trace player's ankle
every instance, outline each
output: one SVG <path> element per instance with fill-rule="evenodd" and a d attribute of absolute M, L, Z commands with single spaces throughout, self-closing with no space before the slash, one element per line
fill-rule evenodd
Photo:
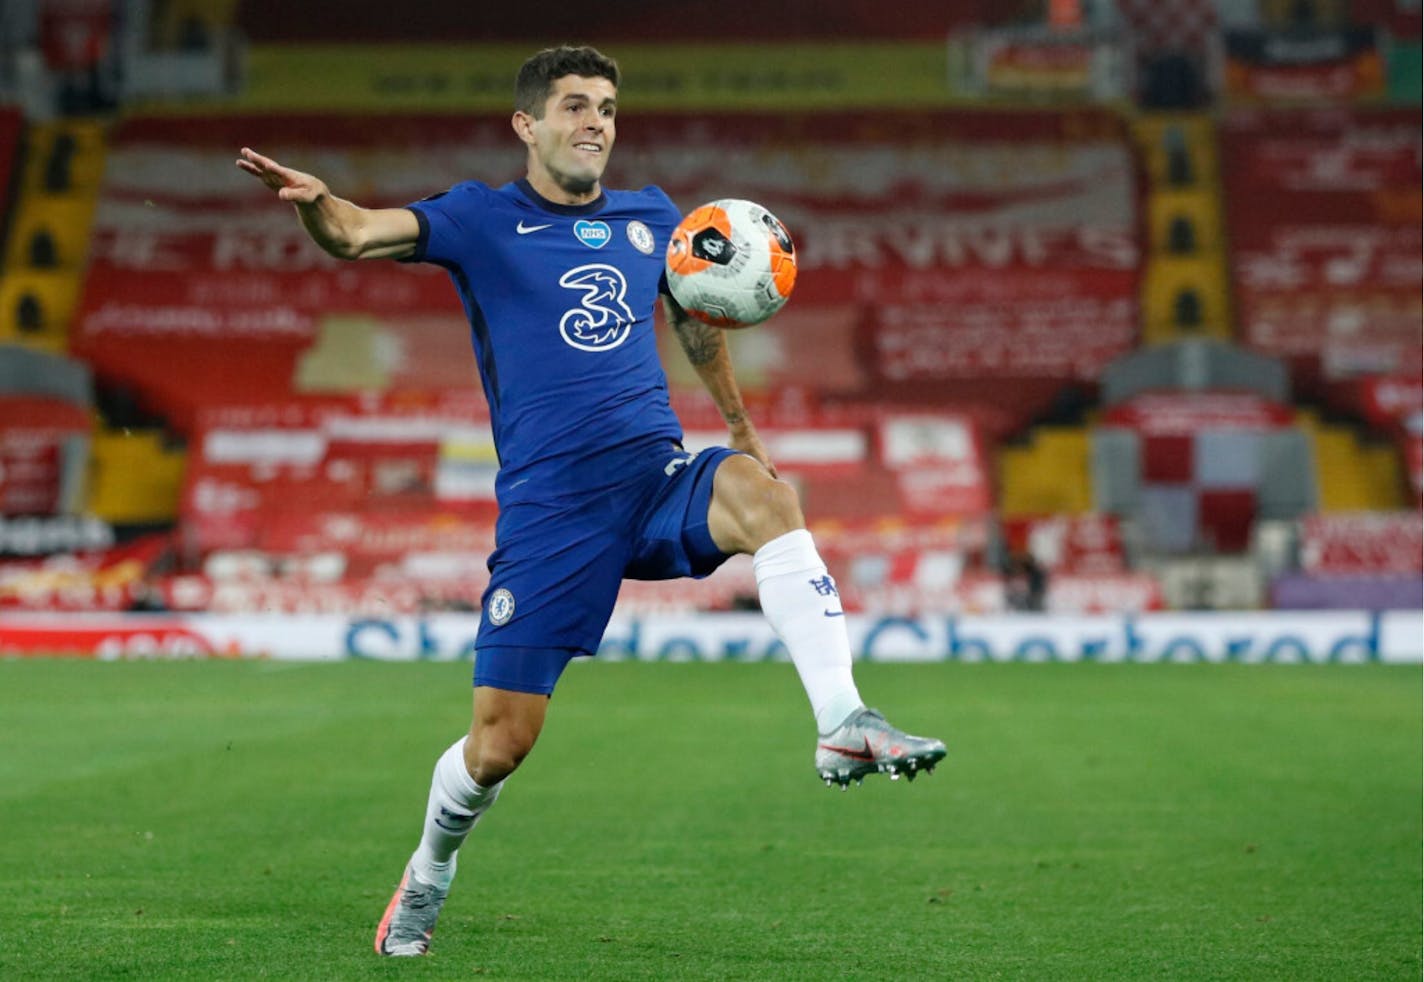
<path fill-rule="evenodd" d="M 838 693 L 818 708 L 815 715 L 818 732 L 823 735 L 828 735 L 838 729 L 852 716 L 865 707 L 856 689 L 852 689 Z"/>
<path fill-rule="evenodd" d="M 418 849 L 410 861 L 411 872 L 422 882 L 444 889 L 448 888 L 454 877 L 456 869 L 456 863 L 453 856 L 447 861 L 439 862 L 427 855 L 423 849 Z"/>

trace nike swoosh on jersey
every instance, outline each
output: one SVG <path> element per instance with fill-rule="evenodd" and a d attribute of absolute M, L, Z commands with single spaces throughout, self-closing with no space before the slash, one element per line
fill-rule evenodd
<path fill-rule="evenodd" d="M 537 231 L 551 227 L 551 224 L 546 224 L 526 226 L 521 219 L 516 228 L 517 235 L 525 235 Z"/>

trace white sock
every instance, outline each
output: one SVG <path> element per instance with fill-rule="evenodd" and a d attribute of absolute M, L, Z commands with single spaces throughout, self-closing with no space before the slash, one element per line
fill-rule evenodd
<path fill-rule="evenodd" d="M 464 750 L 467 737 L 463 737 L 442 754 L 434 769 L 421 842 L 411 860 L 412 869 L 425 882 L 446 887 L 454 877 L 456 852 L 483 813 L 495 802 L 503 785 L 503 780 L 487 788 L 477 784 L 467 770 L 464 759 Z"/>
<path fill-rule="evenodd" d="M 818 730 L 825 735 L 833 731 L 862 704 L 852 676 L 852 656 L 838 592 L 807 530 L 797 529 L 773 539 L 755 552 L 753 562 L 763 612 L 789 651 L 815 713 Z"/>

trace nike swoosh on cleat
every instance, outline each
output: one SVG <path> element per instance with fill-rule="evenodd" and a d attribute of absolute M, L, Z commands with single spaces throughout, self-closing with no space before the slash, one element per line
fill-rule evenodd
<path fill-rule="evenodd" d="M 851 748 L 839 747 L 833 745 L 823 744 L 819 744 L 820 748 L 829 751 L 842 754 L 853 759 L 872 761 L 875 759 L 867 738 L 864 742 L 864 748 L 860 750 Z"/>
<path fill-rule="evenodd" d="M 516 228 L 517 235 L 525 235 L 537 231 L 551 227 L 551 224 L 546 224 L 526 226 L 521 219 Z"/>
<path fill-rule="evenodd" d="M 828 617 L 837 617 L 844 616 L 844 611 L 837 611 L 823 610 L 823 616 Z"/>

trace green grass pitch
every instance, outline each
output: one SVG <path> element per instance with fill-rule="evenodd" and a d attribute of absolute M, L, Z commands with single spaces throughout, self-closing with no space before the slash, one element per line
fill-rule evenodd
<path fill-rule="evenodd" d="M 0 979 L 727 979 L 744 980 L 1091 979 L 1419 979 L 1421 970 L 1421 676 L 1418 668 L 1075 665 L 860 665 L 861 690 L 903 727 L 945 737 L 952 753 L 934 774 L 911 783 L 874 778 L 846 793 L 825 788 L 811 772 L 811 717 L 790 665 L 576 664 L 560 685 L 541 744 L 469 842 L 429 958 L 385 961 L 371 952 L 372 932 L 418 833 L 431 765 L 468 720 L 467 664 L 97 663 L 0 661 Z"/>

